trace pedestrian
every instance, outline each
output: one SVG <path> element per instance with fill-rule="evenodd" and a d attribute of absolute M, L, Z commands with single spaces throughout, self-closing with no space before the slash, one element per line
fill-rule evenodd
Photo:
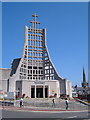
<path fill-rule="evenodd" d="M 68 108 L 68 104 L 69 102 L 67 98 L 65 98 L 66 107 L 66 111 Z"/>
<path fill-rule="evenodd" d="M 4 98 L 2 98 L 2 106 L 4 106 Z"/>
<path fill-rule="evenodd" d="M 52 99 L 52 107 L 55 107 L 55 101 L 56 100 Z"/>
<path fill-rule="evenodd" d="M 23 98 L 21 98 L 20 101 L 20 107 L 24 106 L 23 105 Z"/>

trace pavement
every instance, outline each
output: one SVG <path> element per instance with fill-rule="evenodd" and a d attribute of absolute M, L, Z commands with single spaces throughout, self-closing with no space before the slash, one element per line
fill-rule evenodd
<path fill-rule="evenodd" d="M 65 101 L 61 100 L 60 102 L 56 101 L 55 102 L 55 107 L 52 106 L 52 102 L 50 102 L 51 100 L 50 101 L 46 103 L 46 101 L 43 101 L 41 102 L 37 100 L 38 101 L 29 101 L 28 103 L 24 103 L 24 107 L 23 105 L 20 109 L 19 105 L 20 105 L 18 101 L 18 104 L 14 104 L 18 106 L 16 106 L 10 105 L 12 106 L 1 106 L 0 104 L 0 107 L 3 119 L 4 118 L 26 118 L 24 119 L 29 118 L 54 118 L 56 119 L 54 120 L 58 120 L 55 118 L 66 118 L 67 120 L 67 118 L 71 119 L 78 118 L 89 118 L 89 110 L 90 110 L 88 106 L 84 104 L 80 104 L 79 102 L 73 101 L 69 101 L 69 107 L 67 111 L 66 108 Z"/>
<path fill-rule="evenodd" d="M 87 111 L 88 113 L 89 109 L 88 108 L 86 109 L 72 109 L 68 108 L 68 110 L 60 108 L 50 108 L 44 107 L 40 107 L 26 106 L 28 107 L 24 106 L 20 107 L 8 106 L 2 106 L 4 107 L 0 106 L 0 109 L 3 110 L 16 111 L 33 111 L 44 112 L 48 111 L 46 112 L 50 111 L 54 112 L 56 111 L 60 111 L 64 112 L 62 111 L 66 112 L 64 111 L 69 112 L 80 112 L 78 111 L 82 112 L 80 111 L 84 112 Z"/>
<path fill-rule="evenodd" d="M 11 105 L 13 106 L 4 106 L 0 105 L 0 109 L 2 110 L 17 111 L 33 111 L 44 112 L 48 111 L 46 112 L 50 111 L 54 112 L 55 111 L 62 111 L 71 112 L 88 111 L 90 110 L 90 107 L 87 105 L 85 105 L 81 103 L 74 101 L 69 101 L 69 106 L 67 111 L 66 108 L 65 101 L 64 100 L 58 101 L 56 101 L 55 106 L 52 106 L 52 102 L 49 101 L 46 105 L 46 102 L 42 101 L 43 102 L 36 100 L 38 101 L 34 101 L 32 104 L 32 101 L 27 102 L 27 104 L 25 101 L 24 106 L 20 107 L 19 106 L 19 101 L 18 104 L 15 104 L 16 106 Z"/>

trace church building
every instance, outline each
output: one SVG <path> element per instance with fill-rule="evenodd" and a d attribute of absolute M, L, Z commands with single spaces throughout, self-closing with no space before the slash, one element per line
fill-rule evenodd
<path fill-rule="evenodd" d="M 46 28 L 41 29 L 39 26 L 40 24 L 41 23 L 36 20 L 38 16 L 39 15 L 32 15 L 33 19 L 34 20 L 30 21 L 31 25 L 30 27 L 26 26 L 25 27 L 25 38 L 24 47 L 22 55 L 22 57 L 17 59 L 14 59 L 12 64 L 11 71 L 9 69 L 9 76 L 7 79 L 6 85 L 7 87 L 7 91 L 11 92 L 15 92 L 16 94 L 20 96 L 23 94 L 25 94 L 31 98 L 48 98 L 54 96 L 58 98 L 61 96 L 59 95 L 70 95 L 68 96 L 72 97 L 72 88 L 71 81 L 68 80 L 63 78 L 60 76 L 59 75 L 55 67 L 50 58 L 49 52 L 46 43 Z M 2 84 L 3 82 L 5 80 L 2 80 Z M 58 59 L 57 57 L 56 59 Z"/>

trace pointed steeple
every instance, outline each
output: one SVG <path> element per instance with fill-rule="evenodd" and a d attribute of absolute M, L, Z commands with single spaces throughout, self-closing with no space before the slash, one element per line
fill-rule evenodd
<path fill-rule="evenodd" d="M 85 71 L 83 66 L 83 80 L 82 87 L 87 87 L 88 85 L 88 83 L 86 81 L 86 76 Z"/>
<path fill-rule="evenodd" d="M 86 75 L 84 70 L 84 66 L 83 68 L 83 83 L 86 83 Z"/>

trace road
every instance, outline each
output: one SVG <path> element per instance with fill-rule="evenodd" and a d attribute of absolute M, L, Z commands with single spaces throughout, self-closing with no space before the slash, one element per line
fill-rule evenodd
<path fill-rule="evenodd" d="M 2 114 L 3 118 L 56 118 L 55 120 L 59 120 L 57 118 L 70 118 L 68 119 L 73 118 L 71 119 L 76 118 L 88 118 L 88 111 L 79 112 L 79 111 L 77 112 L 73 111 L 75 112 L 67 111 L 62 111 L 64 112 L 60 111 L 55 111 L 57 112 L 53 111 L 48 112 L 44 111 L 46 112 L 41 112 L 27 111 L 29 112 L 25 111 L 16 111 L 2 110 Z"/>

